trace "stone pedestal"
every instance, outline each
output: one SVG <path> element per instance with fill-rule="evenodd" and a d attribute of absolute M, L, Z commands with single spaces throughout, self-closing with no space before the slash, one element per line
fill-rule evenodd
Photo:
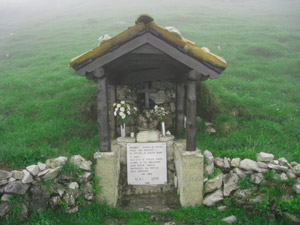
<path fill-rule="evenodd" d="M 93 155 L 96 160 L 95 176 L 100 180 L 98 185 L 101 189 L 97 196 L 97 200 L 106 202 L 110 207 L 116 207 L 119 195 L 118 196 L 119 182 L 120 166 L 120 162 L 119 145 L 112 145 L 112 152 L 98 152 Z"/>
<path fill-rule="evenodd" d="M 185 151 L 185 141 L 181 140 L 175 142 L 175 154 L 174 158 L 177 176 L 178 187 L 177 191 L 178 195 L 179 193 L 181 206 L 186 207 L 194 207 L 202 204 L 203 196 L 203 174 L 204 158 L 199 149 L 197 149 L 194 151 Z"/>

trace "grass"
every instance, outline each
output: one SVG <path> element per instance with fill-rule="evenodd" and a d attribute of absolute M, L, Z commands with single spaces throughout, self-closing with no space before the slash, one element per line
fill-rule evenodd
<path fill-rule="evenodd" d="M 209 91 L 213 93 L 219 109 L 218 113 L 210 119 L 216 125 L 217 133 L 212 136 L 205 133 L 205 127 L 203 123 L 198 124 L 197 146 L 203 150 L 208 149 L 216 156 L 238 157 L 254 159 L 257 152 L 263 151 L 273 153 L 276 158 L 283 157 L 289 160 L 300 161 L 300 99 L 299 94 L 300 72 L 300 30 L 298 25 L 300 4 L 296 1 L 270 0 L 262 1 L 189 1 L 184 3 L 177 1 L 161 1 L 155 0 L 148 3 L 132 2 L 129 6 L 120 1 L 99 4 L 95 1 L 79 1 L 47 4 L 37 1 L 33 3 L 0 1 L 0 168 L 20 168 L 53 157 L 79 154 L 90 159 L 98 147 L 97 123 L 90 117 L 90 105 L 94 103 L 95 84 L 75 75 L 73 70 L 67 66 L 71 58 L 97 46 L 97 38 L 101 35 L 107 33 L 114 35 L 133 25 L 137 16 L 145 11 L 151 15 L 158 24 L 163 26 L 172 25 L 179 29 L 185 37 L 196 42 L 199 47 L 206 46 L 213 52 L 225 58 L 229 65 L 219 79 L 206 81 Z M 87 224 L 87 221 L 105 222 L 101 215 L 96 215 L 96 211 L 104 210 L 106 216 L 119 219 L 127 216 L 131 217 L 130 224 L 151 222 L 146 214 L 126 212 L 106 208 L 94 203 L 89 210 L 73 215 L 63 216 L 55 212 L 32 215 L 31 222 L 44 216 L 50 221 L 66 224 L 74 218 L 81 218 L 78 223 Z M 209 215 L 218 214 L 215 209 L 200 208 L 182 209 L 171 212 L 167 215 L 179 221 L 185 221 L 175 215 L 193 217 L 187 223 L 198 223 L 203 217 L 207 224 L 216 224 Z M 240 221 L 252 222 L 244 211 L 239 210 Z M 118 22 L 125 21 L 125 26 Z M 221 46 L 220 52 L 216 46 Z"/>

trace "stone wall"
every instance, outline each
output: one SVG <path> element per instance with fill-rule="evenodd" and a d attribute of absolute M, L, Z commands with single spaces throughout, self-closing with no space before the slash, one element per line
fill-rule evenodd
<path fill-rule="evenodd" d="M 150 114 L 150 110 L 156 105 L 163 107 L 170 112 L 166 119 L 166 130 L 170 130 L 174 134 L 175 127 L 176 95 L 176 87 L 174 83 L 169 81 L 158 81 L 154 82 L 150 82 L 149 88 L 155 89 L 155 93 L 150 93 L 150 97 L 149 99 L 150 105 L 150 109 L 145 109 L 145 93 L 139 93 L 139 90 L 145 89 L 144 83 L 133 84 L 126 86 L 125 85 L 116 87 L 116 102 L 119 102 L 123 100 L 127 102 L 131 105 L 137 107 L 138 109 L 137 115 L 126 122 L 126 131 L 128 136 L 130 132 L 135 132 L 152 129 L 161 129 L 160 126 L 159 121 Z M 120 136 L 120 121 L 117 121 L 117 128 L 118 136 Z"/>
<path fill-rule="evenodd" d="M 300 164 L 296 162 L 289 163 L 285 158 L 274 159 L 274 155 L 262 152 L 257 154 L 257 160 L 235 158 L 231 159 L 226 157 L 222 158 L 218 157 L 214 158 L 211 152 L 206 150 L 204 153 L 205 163 L 204 195 L 203 204 L 207 206 L 213 206 L 227 198 L 232 196 L 235 202 L 249 210 L 254 209 L 257 204 L 264 201 L 269 204 L 270 209 L 274 208 L 275 212 L 277 209 L 277 203 L 273 204 L 261 191 L 261 187 L 273 188 L 276 184 L 281 190 L 281 196 L 277 200 L 281 200 L 288 201 L 300 193 Z M 268 217 L 272 216 L 274 220 L 275 216 L 272 212 L 268 213 Z M 243 182 L 247 182 L 247 187 L 240 187 Z"/>
<path fill-rule="evenodd" d="M 78 211 L 78 207 L 90 204 L 94 196 L 92 184 L 91 185 L 92 175 L 91 166 L 92 162 L 86 160 L 79 155 L 74 155 L 68 161 L 67 157 L 60 157 L 53 159 L 49 159 L 44 163 L 39 163 L 36 165 L 31 165 L 22 170 L 14 170 L 10 171 L 0 170 L 0 221 L 4 217 L 9 216 L 9 211 L 13 208 L 20 208 L 18 215 L 20 220 L 25 220 L 31 211 L 35 210 L 46 209 L 50 207 L 54 209 L 62 206 L 66 213 L 70 213 Z"/>

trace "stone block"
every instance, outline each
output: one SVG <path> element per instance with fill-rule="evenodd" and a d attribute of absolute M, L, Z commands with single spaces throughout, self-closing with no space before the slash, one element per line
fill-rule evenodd
<path fill-rule="evenodd" d="M 147 142 L 158 142 L 159 140 L 160 131 L 156 130 L 149 130 L 147 131 L 142 131 L 138 132 L 136 138 L 137 138 L 137 142 L 142 142 L 140 143 Z"/>
<path fill-rule="evenodd" d="M 186 207 L 190 207 L 188 206 L 194 207 L 202 204 L 203 196 L 203 176 L 204 162 L 204 158 L 199 149 L 197 149 L 194 151 L 183 151 L 177 148 L 175 144 L 175 164 L 177 173 L 178 181 L 178 192 L 180 196 L 180 200 L 181 206 Z"/>
<path fill-rule="evenodd" d="M 95 173 L 96 177 L 100 180 L 98 185 L 102 188 L 101 189 L 100 193 L 97 194 L 97 200 L 106 202 L 109 206 L 114 207 L 116 207 L 117 202 L 118 198 L 118 187 L 119 183 L 120 165 L 120 156 L 119 152 L 113 149 L 113 151 L 111 152 L 98 152 L 94 154 L 94 157 L 96 161 Z"/>

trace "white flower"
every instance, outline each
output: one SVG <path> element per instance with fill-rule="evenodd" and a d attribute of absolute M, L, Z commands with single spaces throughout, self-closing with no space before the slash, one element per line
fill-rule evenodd
<path fill-rule="evenodd" d="M 158 107 L 156 104 L 154 108 L 157 109 Z"/>
<path fill-rule="evenodd" d="M 120 109 L 121 112 L 124 112 L 125 110 L 124 106 L 123 108 L 122 106 Z"/>
<path fill-rule="evenodd" d="M 120 108 L 121 106 L 121 104 L 117 104 L 117 108 Z"/>
<path fill-rule="evenodd" d="M 119 112 L 119 116 L 122 117 L 124 115 L 126 115 L 122 112 Z"/>
<path fill-rule="evenodd" d="M 115 116 L 117 116 L 117 112 L 115 110 L 114 115 Z"/>
<path fill-rule="evenodd" d="M 127 114 L 130 115 L 130 111 L 128 111 Z"/>
<path fill-rule="evenodd" d="M 122 101 L 119 103 L 124 104 L 125 104 L 125 101 Z"/>
<path fill-rule="evenodd" d="M 129 104 L 127 108 L 130 110 L 130 106 Z"/>
<path fill-rule="evenodd" d="M 137 109 L 138 108 L 134 107 L 134 110 L 137 111 Z"/>
<path fill-rule="evenodd" d="M 161 110 L 164 111 L 164 109 L 165 108 L 161 107 Z"/>
<path fill-rule="evenodd" d="M 124 113 L 121 117 L 122 119 L 126 119 L 124 118 L 126 117 Z"/>

